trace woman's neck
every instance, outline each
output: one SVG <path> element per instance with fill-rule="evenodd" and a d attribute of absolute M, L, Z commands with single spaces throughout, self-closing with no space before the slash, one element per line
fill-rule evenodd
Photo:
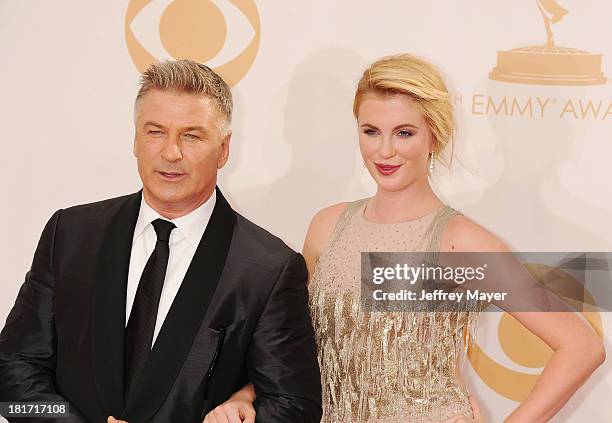
<path fill-rule="evenodd" d="M 417 219 L 437 209 L 443 205 L 442 201 L 436 196 L 427 180 L 420 182 L 415 182 L 404 189 L 400 191 L 385 191 L 379 187 L 375 195 L 367 204 L 364 216 L 367 220 L 377 223 L 395 223 Z"/>

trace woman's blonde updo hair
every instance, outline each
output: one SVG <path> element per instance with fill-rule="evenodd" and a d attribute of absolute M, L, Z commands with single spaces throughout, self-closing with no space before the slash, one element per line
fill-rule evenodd
<path fill-rule="evenodd" d="M 437 69 L 430 63 L 418 57 L 408 54 L 401 54 L 381 58 L 364 71 L 356 90 L 353 107 L 353 113 L 356 118 L 364 95 L 372 93 L 382 96 L 404 94 L 412 98 L 428 125 L 433 137 L 433 150 L 439 159 L 439 153 L 452 141 L 455 131 L 455 125 L 454 112 L 446 85 Z"/>

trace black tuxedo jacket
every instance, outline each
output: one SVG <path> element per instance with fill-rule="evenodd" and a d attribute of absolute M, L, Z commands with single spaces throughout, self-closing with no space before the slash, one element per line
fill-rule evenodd
<path fill-rule="evenodd" d="M 123 378 L 126 290 L 131 245 L 141 199 L 141 192 L 126 196 L 57 211 L 46 225 L 35 253 L 33 263 L 0 335 L 0 401 L 68 401 L 72 416 L 64 422 L 105 422 L 109 414 L 132 423 L 148 422 L 201 422 L 204 415 L 249 381 L 253 382 L 257 393 L 257 422 L 319 422 L 321 417 L 321 389 L 314 337 L 307 306 L 306 270 L 303 258 L 278 239 L 236 213 L 217 189 L 217 201 L 209 223 L 163 325 L 144 369 L 129 397 L 124 398 Z"/>

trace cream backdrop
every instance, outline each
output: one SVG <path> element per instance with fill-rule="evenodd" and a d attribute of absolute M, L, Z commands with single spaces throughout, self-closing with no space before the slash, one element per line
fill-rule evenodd
<path fill-rule="evenodd" d="M 366 65 L 380 56 L 407 51 L 429 58 L 442 69 L 453 94 L 459 125 L 452 171 L 435 168 L 434 187 L 447 202 L 498 234 L 514 249 L 524 251 L 612 251 L 612 165 L 612 88 L 598 71 L 612 78 L 612 4 L 606 0 L 558 0 L 569 13 L 563 16 L 552 0 L 540 0 L 540 6 L 551 18 L 555 44 L 603 55 L 600 63 L 597 55 L 569 56 L 576 51 L 538 47 L 530 55 L 546 75 L 517 82 L 502 82 L 504 75 L 520 75 L 526 65 L 507 51 L 517 47 L 544 45 L 547 39 L 544 21 L 535 0 L 393 1 L 154 0 L 89 2 L 70 0 L 60 2 L 1 0 L 0 5 L 0 114 L 4 152 L 0 157 L 4 173 L 2 218 L 4 239 L 0 249 L 4 276 L 0 290 L 0 322 L 4 322 L 27 270 L 44 223 L 56 209 L 128 193 L 140 188 L 132 149 L 132 103 L 137 87 L 138 71 L 149 59 L 188 55 L 217 67 L 234 85 L 235 109 L 230 164 L 221 172 L 220 185 L 236 209 L 287 241 L 293 248 L 300 248 L 311 215 L 328 204 L 370 196 L 374 187 L 360 162 L 351 107 L 355 84 Z M 466 377 L 479 399 L 487 421 L 498 422 L 515 407 L 545 363 L 548 351 L 536 342 L 531 350 L 527 335 L 500 314 L 486 314 L 479 328 L 479 348 L 465 366 Z M 555 418 L 556 422 L 612 421 L 612 360 L 608 360 Z M 603 332 L 609 350 L 612 333 L 612 313 L 593 313 L 592 320 Z M 545 79 L 566 66 L 579 68 L 579 80 L 557 75 L 559 85 L 546 85 Z"/>

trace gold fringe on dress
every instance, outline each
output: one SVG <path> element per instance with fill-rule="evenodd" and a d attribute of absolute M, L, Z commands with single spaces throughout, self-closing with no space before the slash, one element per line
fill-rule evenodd
<path fill-rule="evenodd" d="M 346 423 L 437 422 L 460 412 L 472 417 L 467 390 L 458 380 L 458 367 L 473 336 L 478 314 L 479 303 L 467 303 L 464 310 L 455 310 L 451 312 L 370 312 L 360 310 L 360 252 L 373 251 L 391 252 L 420 251 L 429 254 L 434 263 L 438 253 L 441 234 L 448 221 L 459 213 L 448 206 L 414 221 L 395 224 L 376 224 L 366 221 L 363 216 L 366 200 L 361 200 L 348 206 L 340 218 L 316 266 L 310 285 L 310 308 L 317 341 L 318 355 L 322 373 L 323 399 L 323 423 Z"/>

